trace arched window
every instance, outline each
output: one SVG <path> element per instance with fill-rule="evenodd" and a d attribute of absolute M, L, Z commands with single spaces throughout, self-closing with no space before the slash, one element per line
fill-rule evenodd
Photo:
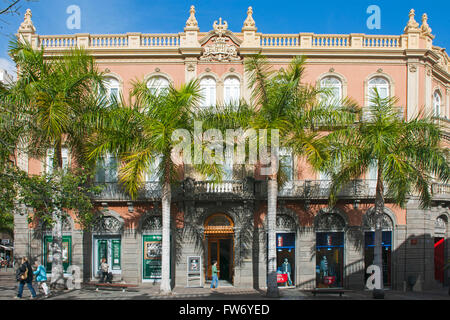
<path fill-rule="evenodd" d="M 170 85 L 169 80 L 164 77 L 160 76 L 153 76 L 155 77 L 151 77 L 147 83 L 147 86 L 153 94 L 157 96 L 162 93 L 168 90 L 168 89 Z"/>
<path fill-rule="evenodd" d="M 325 101 L 329 102 L 330 103 L 334 102 L 339 101 L 343 98 L 343 86 L 341 81 L 339 78 L 332 76 L 328 76 L 324 78 L 323 78 L 320 83 L 320 87 L 323 89 L 327 89 L 329 91 L 327 95 L 328 96 L 324 96 Z"/>
<path fill-rule="evenodd" d="M 240 99 L 240 81 L 237 77 L 231 76 L 232 77 L 227 77 L 224 82 L 224 101 L 225 105 L 228 105 L 232 103 L 238 103 Z"/>
<path fill-rule="evenodd" d="M 205 107 L 215 106 L 216 104 L 216 82 L 214 78 L 212 77 L 204 77 L 200 82 L 200 87 L 203 98 L 200 104 L 200 106 Z"/>
<path fill-rule="evenodd" d="M 433 107 L 434 112 L 434 116 L 436 117 L 440 117 L 441 115 L 441 96 L 437 90 L 434 94 L 433 104 L 434 108 Z"/>
<path fill-rule="evenodd" d="M 380 98 L 384 99 L 390 97 L 390 86 L 389 82 L 386 78 L 382 77 L 373 77 L 368 83 L 368 90 L 369 102 L 368 100 L 369 105 L 373 105 L 372 99 L 373 99 L 375 95 L 374 91 L 375 89 L 378 91 Z"/>
<path fill-rule="evenodd" d="M 111 102 L 114 99 L 118 100 L 119 99 L 120 85 L 119 81 L 115 78 L 111 77 L 107 77 L 104 81 L 104 85 L 106 90 L 106 96 Z"/>

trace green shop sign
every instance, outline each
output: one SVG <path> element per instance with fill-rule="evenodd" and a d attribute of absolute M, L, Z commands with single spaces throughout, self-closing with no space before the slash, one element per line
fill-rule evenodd
<path fill-rule="evenodd" d="M 144 235 L 143 238 L 143 279 L 161 279 L 161 267 L 162 245 L 162 235 Z"/>

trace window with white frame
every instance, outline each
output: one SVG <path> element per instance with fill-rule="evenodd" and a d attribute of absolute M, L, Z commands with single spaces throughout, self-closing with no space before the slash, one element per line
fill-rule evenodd
<path fill-rule="evenodd" d="M 374 103 L 371 101 L 375 96 L 374 90 L 376 89 L 377 90 L 379 95 L 382 99 L 390 97 L 390 86 L 389 82 L 386 78 L 382 77 L 375 77 L 368 81 L 368 96 L 369 100 L 368 102 L 370 106 Z"/>
<path fill-rule="evenodd" d="M 320 83 L 320 87 L 323 89 L 327 89 L 327 95 L 322 98 L 329 103 L 337 102 L 338 101 L 342 100 L 343 96 L 343 86 L 342 81 L 338 78 L 334 76 L 327 76 L 322 79 Z"/>
<path fill-rule="evenodd" d="M 157 96 L 165 92 L 169 89 L 170 85 L 170 83 L 168 79 L 164 77 L 160 76 L 153 76 L 155 77 L 151 77 L 147 83 L 147 86 L 153 94 Z"/>
<path fill-rule="evenodd" d="M 47 150 L 46 161 L 46 173 L 48 174 L 52 174 L 55 167 L 53 161 L 54 163 L 54 149 L 49 149 Z M 62 166 L 63 170 L 67 170 L 69 166 L 69 153 L 67 148 L 62 148 L 61 150 Z"/>
<path fill-rule="evenodd" d="M 240 81 L 237 77 L 233 76 L 232 76 L 225 78 L 224 85 L 224 101 L 225 105 L 234 104 L 238 103 L 240 99 Z"/>
<path fill-rule="evenodd" d="M 120 89 L 120 85 L 119 81 L 115 78 L 111 77 L 107 77 L 104 82 L 104 84 L 106 91 L 106 97 L 107 97 L 109 101 L 113 101 L 114 99 L 118 100 L 119 98 Z"/>
<path fill-rule="evenodd" d="M 202 96 L 202 100 L 201 101 L 200 106 L 205 107 L 216 106 L 216 80 L 212 77 L 205 77 L 201 79 L 200 84 L 200 88 Z"/>
<path fill-rule="evenodd" d="M 434 116 L 436 117 L 440 117 L 441 115 L 441 96 L 437 90 L 434 94 L 433 104 Z"/>

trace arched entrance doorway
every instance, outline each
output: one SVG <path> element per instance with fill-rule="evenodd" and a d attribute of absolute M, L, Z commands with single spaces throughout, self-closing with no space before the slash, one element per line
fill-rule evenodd
<path fill-rule="evenodd" d="M 232 284 L 233 282 L 234 268 L 234 224 L 231 218 L 224 214 L 214 214 L 205 219 L 204 229 L 204 233 L 207 244 L 207 255 L 206 259 L 207 265 L 206 280 L 212 280 L 211 268 L 215 260 L 217 263 L 219 274 L 219 280 L 228 282 Z"/>

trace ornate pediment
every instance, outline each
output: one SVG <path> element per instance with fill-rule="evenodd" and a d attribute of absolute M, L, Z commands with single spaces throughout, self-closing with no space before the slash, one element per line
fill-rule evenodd
<path fill-rule="evenodd" d="M 203 55 L 199 58 L 201 61 L 218 62 L 223 62 L 238 61 L 242 59 L 238 55 L 238 46 L 234 43 L 238 42 L 236 38 L 231 36 L 231 32 L 228 29 L 228 24 L 225 20 L 222 24 L 222 18 L 220 18 L 218 24 L 216 20 L 213 26 L 214 30 L 209 33 L 208 34 L 207 38 L 201 41 L 202 44 L 207 43 L 204 47 Z"/>

